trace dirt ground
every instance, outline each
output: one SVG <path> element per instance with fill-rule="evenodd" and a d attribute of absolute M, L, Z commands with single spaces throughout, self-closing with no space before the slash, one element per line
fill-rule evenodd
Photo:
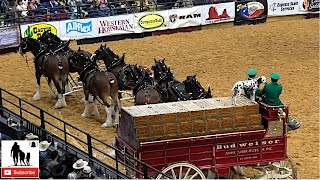
<path fill-rule="evenodd" d="M 155 58 L 165 57 L 168 64 L 178 79 L 183 80 L 188 74 L 196 74 L 203 87 L 210 84 L 213 89 L 213 96 L 232 96 L 231 88 L 236 81 L 246 79 L 246 72 L 248 68 L 256 68 L 259 76 L 267 76 L 269 81 L 269 74 L 274 71 L 278 72 L 281 77 L 280 82 L 283 86 L 282 101 L 289 106 L 291 115 L 301 120 L 303 124 L 301 128 L 288 134 L 288 153 L 297 164 L 298 177 L 303 179 L 320 178 L 319 173 L 319 19 L 304 20 L 302 16 L 270 18 L 267 23 L 254 26 L 234 26 L 230 24 L 222 24 L 211 26 L 205 30 L 188 33 L 181 33 L 136 39 L 130 39 L 107 43 L 116 53 L 121 54 L 126 51 L 126 62 L 152 67 Z M 101 117 L 87 119 L 80 117 L 84 109 L 84 104 L 80 102 L 82 91 L 67 97 L 68 108 L 56 111 L 53 107 L 55 101 L 47 99 L 48 87 L 42 78 L 42 100 L 38 101 L 32 100 L 36 86 L 32 61 L 29 61 L 29 67 L 19 54 L 1 55 L 0 64 L 0 87 L 6 89 L 57 116 L 99 139 L 105 142 L 112 143 L 114 139 L 115 128 L 103 129 L 99 126 L 104 122 L 105 112 L 100 108 Z M 81 45 L 83 49 L 94 52 L 100 44 Z M 72 43 L 71 48 L 78 49 L 76 43 Z"/>

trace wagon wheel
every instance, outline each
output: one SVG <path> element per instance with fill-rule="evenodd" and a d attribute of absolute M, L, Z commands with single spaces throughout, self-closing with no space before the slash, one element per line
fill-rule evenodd
<path fill-rule="evenodd" d="M 248 165 L 236 170 L 234 168 L 230 173 L 229 179 L 297 179 L 297 170 L 294 162 L 289 158 L 287 158 L 287 159 L 269 164 L 265 166 L 253 166 L 249 167 Z"/>
<path fill-rule="evenodd" d="M 160 174 L 155 178 L 158 179 L 170 179 L 169 177 L 171 177 L 173 179 L 206 179 L 206 178 L 203 172 L 197 167 L 189 163 L 185 163 L 181 162 L 182 163 L 177 163 L 169 165 L 169 166 L 162 170 L 162 173 L 166 175 L 167 177 L 166 177 L 161 174 Z"/>

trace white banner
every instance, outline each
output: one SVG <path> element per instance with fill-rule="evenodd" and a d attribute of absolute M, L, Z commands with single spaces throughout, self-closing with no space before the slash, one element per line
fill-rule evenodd
<path fill-rule="evenodd" d="M 299 14 L 306 14 L 307 12 L 310 13 L 319 13 L 319 0 L 299 0 Z"/>
<path fill-rule="evenodd" d="M 100 36 L 114 35 L 121 34 L 134 33 L 135 29 L 134 14 L 127 14 L 129 15 L 110 16 L 108 17 L 98 18 L 97 22 L 98 24 L 97 28 L 99 37 Z"/>
<path fill-rule="evenodd" d="M 145 12 L 134 14 L 135 22 L 135 32 L 138 33 L 149 31 L 163 30 L 167 30 L 169 25 L 169 14 L 168 10 L 163 11 Z"/>
<path fill-rule="evenodd" d="M 53 22 L 44 22 L 31 24 L 21 25 L 21 31 L 22 37 L 27 37 L 28 30 L 28 26 L 29 28 L 31 37 L 36 39 L 41 36 L 44 31 L 49 31 L 54 34 L 60 37 L 59 30 L 59 21 L 55 21 Z"/>
<path fill-rule="evenodd" d="M 268 16 L 282 16 L 298 14 L 299 12 L 299 0 L 268 0 Z"/>
<path fill-rule="evenodd" d="M 0 40 L 1 38 L 0 45 L 0 49 L 3 49 L 11 47 L 18 47 L 19 45 L 19 30 L 18 26 L 11 26 L 13 27 L 8 27 L 0 28 Z"/>
<path fill-rule="evenodd" d="M 235 17 L 235 4 L 234 2 L 231 2 L 227 3 L 223 3 L 208 5 L 202 6 L 202 25 L 217 23 L 233 21 Z"/>
<path fill-rule="evenodd" d="M 97 37 L 98 35 L 97 22 L 97 18 L 93 18 L 91 19 L 82 19 L 74 20 L 60 21 L 60 26 L 59 24 L 60 30 L 60 38 L 63 40 L 75 39 L 74 40 L 89 38 Z"/>
<path fill-rule="evenodd" d="M 201 14 L 202 10 L 201 6 L 195 6 L 197 7 L 178 9 L 173 9 L 169 10 L 169 29 L 175 29 L 183 27 L 198 26 L 202 25 L 201 24 Z"/>

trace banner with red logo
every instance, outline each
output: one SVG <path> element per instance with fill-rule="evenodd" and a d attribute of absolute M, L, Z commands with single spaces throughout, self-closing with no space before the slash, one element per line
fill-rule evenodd
<path fill-rule="evenodd" d="M 253 24 L 257 24 L 266 22 L 268 13 L 268 2 L 264 0 L 242 0 L 240 1 L 236 1 L 235 4 L 235 10 L 236 10 L 235 14 L 234 25 Z"/>
<path fill-rule="evenodd" d="M 134 33 L 135 29 L 134 16 L 134 14 L 130 14 L 126 15 L 110 16 L 108 17 L 98 18 L 98 36 L 103 36 L 114 35 L 123 34 Z"/>
<path fill-rule="evenodd" d="M 195 6 L 197 7 L 187 8 L 177 9 L 173 9 L 169 10 L 169 29 L 175 29 L 184 27 L 199 26 L 201 25 L 201 17 L 202 7 L 200 6 Z"/>
<path fill-rule="evenodd" d="M 233 21 L 235 17 L 235 3 L 233 2 L 227 2 L 229 3 L 224 3 L 214 4 L 210 5 L 202 6 L 202 23 L 200 24 L 204 25 L 216 23 L 226 22 Z"/>

